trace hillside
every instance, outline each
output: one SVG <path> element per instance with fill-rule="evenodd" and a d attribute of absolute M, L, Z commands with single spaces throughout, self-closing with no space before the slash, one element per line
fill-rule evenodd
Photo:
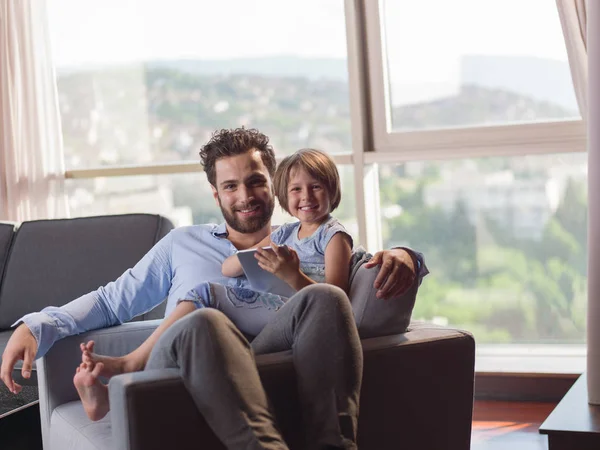
<path fill-rule="evenodd" d="M 531 98 L 501 89 L 488 88 L 472 85 L 466 85 L 461 87 L 458 95 L 441 99 L 434 101 L 394 108 L 392 113 L 394 129 L 403 130 L 430 128 L 459 127 L 492 124 L 505 124 L 540 120 L 563 119 L 567 117 L 575 117 L 578 113 L 549 102 L 537 101 Z"/>
<path fill-rule="evenodd" d="M 131 66 L 101 71 L 64 74 L 59 77 L 59 94 L 67 167 L 126 164 L 187 159 L 196 160 L 199 147 L 216 128 L 246 125 L 257 128 L 271 136 L 278 153 L 289 153 L 301 147 L 313 146 L 332 152 L 351 152 L 350 116 L 347 83 L 335 80 L 294 77 L 235 74 L 225 75 L 198 75 L 170 69 Z M 404 106 L 393 110 L 394 123 L 405 129 L 460 126 L 473 123 L 530 121 L 539 118 L 560 118 L 570 114 L 564 108 L 497 89 L 465 86 L 457 96 L 430 102 Z"/>

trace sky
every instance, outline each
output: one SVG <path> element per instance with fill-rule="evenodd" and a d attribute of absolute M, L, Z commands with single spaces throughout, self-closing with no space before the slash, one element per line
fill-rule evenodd
<path fill-rule="evenodd" d="M 162 59 L 229 59 L 289 55 L 324 58 L 346 58 L 344 0 L 48 0 L 52 48 L 57 68 Z M 566 61 L 566 51 L 554 0 L 381 0 L 387 60 L 394 104 L 408 103 L 453 94 L 460 87 L 462 55 L 498 55 L 525 56 Z"/>
<path fill-rule="evenodd" d="M 453 71 L 457 72 L 460 54 L 528 56 L 566 61 L 566 51 L 555 0 L 441 0 L 437 1 L 385 0 L 384 12 L 390 71 L 402 73 L 401 78 L 408 80 L 418 80 L 437 79 L 441 70 L 446 79 Z"/>
<path fill-rule="evenodd" d="M 344 0 L 142 0 L 48 0 L 54 57 L 58 67 L 77 64 L 127 61 L 145 59 L 193 58 L 224 59 L 256 56 L 287 55 L 346 58 Z M 450 64 L 461 54 L 498 54 L 527 55 L 564 60 L 566 56 L 554 0 L 384 0 L 387 45 L 392 59 L 402 58 L 405 62 L 418 60 L 420 64 L 404 64 L 421 73 L 431 73 L 431 66 Z M 427 53 L 433 58 L 422 58 Z"/>
<path fill-rule="evenodd" d="M 343 4 L 340 0 L 227 0 L 48 0 L 54 57 L 58 67 L 83 63 L 116 62 L 146 59 L 201 58 L 206 59 L 224 59 L 285 54 L 290 55 L 346 58 L 345 22 Z"/>

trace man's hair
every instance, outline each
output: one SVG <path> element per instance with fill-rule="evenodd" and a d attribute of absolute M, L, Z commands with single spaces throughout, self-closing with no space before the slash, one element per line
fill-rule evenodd
<path fill-rule="evenodd" d="M 255 129 L 247 129 L 242 127 L 234 129 L 222 129 L 214 132 L 211 137 L 208 143 L 201 147 L 199 154 L 203 166 L 210 184 L 216 188 L 216 174 L 215 167 L 216 161 L 223 158 L 235 156 L 246 153 L 253 148 L 260 152 L 262 160 L 272 179 L 275 173 L 276 163 L 274 152 L 267 136 Z"/>
<path fill-rule="evenodd" d="M 329 194 L 331 205 L 330 213 L 339 206 L 341 199 L 340 179 L 337 168 L 333 160 L 325 153 L 315 149 L 306 148 L 297 151 L 293 154 L 283 159 L 277 168 L 274 179 L 274 186 L 275 192 L 281 206 L 286 212 L 291 214 L 288 208 L 288 187 L 292 171 L 302 168 L 311 176 L 324 185 Z"/>

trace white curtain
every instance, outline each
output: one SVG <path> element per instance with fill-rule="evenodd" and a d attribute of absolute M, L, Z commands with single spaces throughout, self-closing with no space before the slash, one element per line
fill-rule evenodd
<path fill-rule="evenodd" d="M 588 153 L 588 279 L 587 326 L 587 386 L 588 400 L 590 404 L 600 405 L 600 279 L 596 275 L 600 270 L 600 129 L 594 125 L 600 118 L 600 3 L 596 0 L 588 2 L 584 0 L 557 0 L 557 4 L 566 44 L 573 81 L 582 116 L 587 124 Z"/>
<path fill-rule="evenodd" d="M 62 141 L 57 92 L 50 48 L 46 0 L 0 0 L 0 220 L 19 221 L 46 218 L 67 217 L 68 209 L 64 188 L 64 167 Z"/>
<path fill-rule="evenodd" d="M 556 0 L 559 15 L 565 41 L 573 83 L 581 115 L 584 121 L 587 121 L 588 109 L 588 67 L 587 44 L 587 0 Z"/>

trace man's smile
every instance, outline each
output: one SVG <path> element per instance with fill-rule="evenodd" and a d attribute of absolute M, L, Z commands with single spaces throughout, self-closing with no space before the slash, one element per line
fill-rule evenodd
<path fill-rule="evenodd" d="M 241 214 L 243 216 L 252 216 L 260 212 L 261 206 L 260 204 L 256 204 L 251 206 L 242 208 L 236 208 L 236 212 Z"/>

